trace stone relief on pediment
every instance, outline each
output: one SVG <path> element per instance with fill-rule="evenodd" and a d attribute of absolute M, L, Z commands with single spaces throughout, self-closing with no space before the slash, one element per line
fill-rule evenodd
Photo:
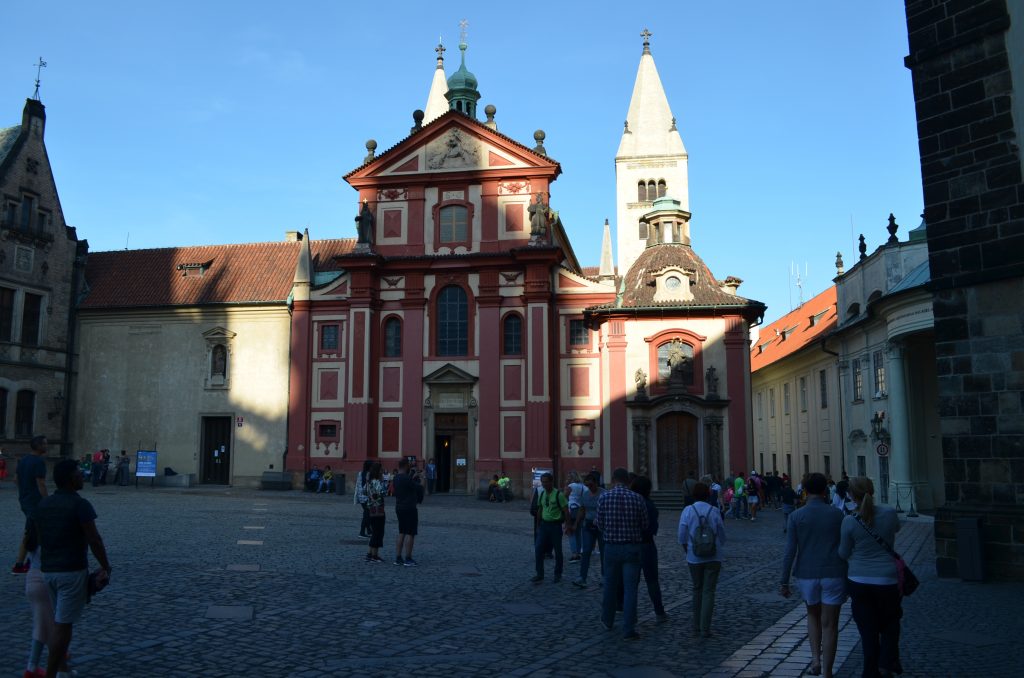
<path fill-rule="evenodd" d="M 446 134 L 430 142 L 425 148 L 427 169 L 436 170 L 447 170 L 481 168 L 481 148 L 479 140 L 456 128 L 451 130 Z"/>

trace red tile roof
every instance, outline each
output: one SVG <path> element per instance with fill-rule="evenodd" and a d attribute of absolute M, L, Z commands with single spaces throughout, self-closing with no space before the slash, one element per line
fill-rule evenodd
<path fill-rule="evenodd" d="M 761 328 L 759 338 L 751 350 L 751 371 L 753 372 L 795 353 L 813 343 L 830 332 L 837 325 L 836 288 L 834 285 L 781 318 Z"/>
<path fill-rule="evenodd" d="M 301 245 L 300 241 L 274 242 L 99 252 L 89 254 L 86 267 L 87 294 L 80 306 L 86 309 L 167 306 L 186 306 L 210 304 L 239 304 L 286 301 L 292 290 L 292 283 Z M 311 241 L 315 270 L 338 270 L 334 256 L 350 252 L 354 244 L 353 239 Z"/>

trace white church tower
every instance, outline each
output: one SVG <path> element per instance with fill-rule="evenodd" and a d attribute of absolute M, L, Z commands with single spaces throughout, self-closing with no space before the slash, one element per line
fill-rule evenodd
<path fill-rule="evenodd" d="M 681 202 L 681 210 L 689 212 L 688 195 L 688 156 L 679 133 L 652 56 L 649 41 L 651 33 L 645 28 L 641 35 L 644 39 L 643 50 L 620 144 L 616 155 L 618 275 L 623 276 L 646 247 L 647 237 L 639 218 L 651 210 L 653 201 L 665 194 Z"/>

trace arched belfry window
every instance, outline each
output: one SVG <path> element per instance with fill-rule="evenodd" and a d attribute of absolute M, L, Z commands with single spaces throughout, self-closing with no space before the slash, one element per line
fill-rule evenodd
<path fill-rule="evenodd" d="M 652 201 L 656 199 L 657 195 L 657 185 L 653 179 L 648 181 L 647 188 L 647 200 Z"/>
<path fill-rule="evenodd" d="M 645 181 L 642 180 L 638 182 L 637 202 L 643 202 L 647 201 L 647 189 Z"/>
<path fill-rule="evenodd" d="M 436 351 L 438 356 L 462 356 L 468 354 L 468 301 L 466 293 L 462 288 L 456 285 L 449 285 L 441 290 L 437 297 L 436 305 L 437 315 Z"/>
<path fill-rule="evenodd" d="M 661 198 L 666 195 L 667 187 L 666 183 L 664 179 L 659 180 L 657 187 L 657 197 Z"/>
<path fill-rule="evenodd" d="M 384 331 L 384 344 L 383 351 L 384 357 L 401 357 L 402 353 L 402 324 L 400 319 L 396 317 L 392 317 L 385 320 Z"/>
<path fill-rule="evenodd" d="M 516 313 L 510 313 L 505 318 L 503 324 L 503 353 L 506 355 L 522 355 L 522 318 Z"/>

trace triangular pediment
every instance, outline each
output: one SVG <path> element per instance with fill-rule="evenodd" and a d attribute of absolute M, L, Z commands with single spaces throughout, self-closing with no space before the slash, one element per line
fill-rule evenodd
<path fill-rule="evenodd" d="M 203 337 L 208 341 L 216 342 L 233 339 L 238 334 L 223 327 L 219 326 L 203 332 Z"/>
<path fill-rule="evenodd" d="M 496 170 L 506 173 L 510 170 L 542 168 L 559 174 L 560 170 L 556 162 L 464 115 L 451 111 L 421 130 L 408 137 L 366 164 L 347 175 L 346 180 L 351 181 L 371 177 L 397 177 L 413 175 L 452 173 L 456 172 Z"/>
<path fill-rule="evenodd" d="M 423 378 L 424 383 L 433 385 L 440 384 L 453 384 L 470 385 L 474 384 L 478 381 L 477 377 L 449 363 L 439 368 Z"/>

